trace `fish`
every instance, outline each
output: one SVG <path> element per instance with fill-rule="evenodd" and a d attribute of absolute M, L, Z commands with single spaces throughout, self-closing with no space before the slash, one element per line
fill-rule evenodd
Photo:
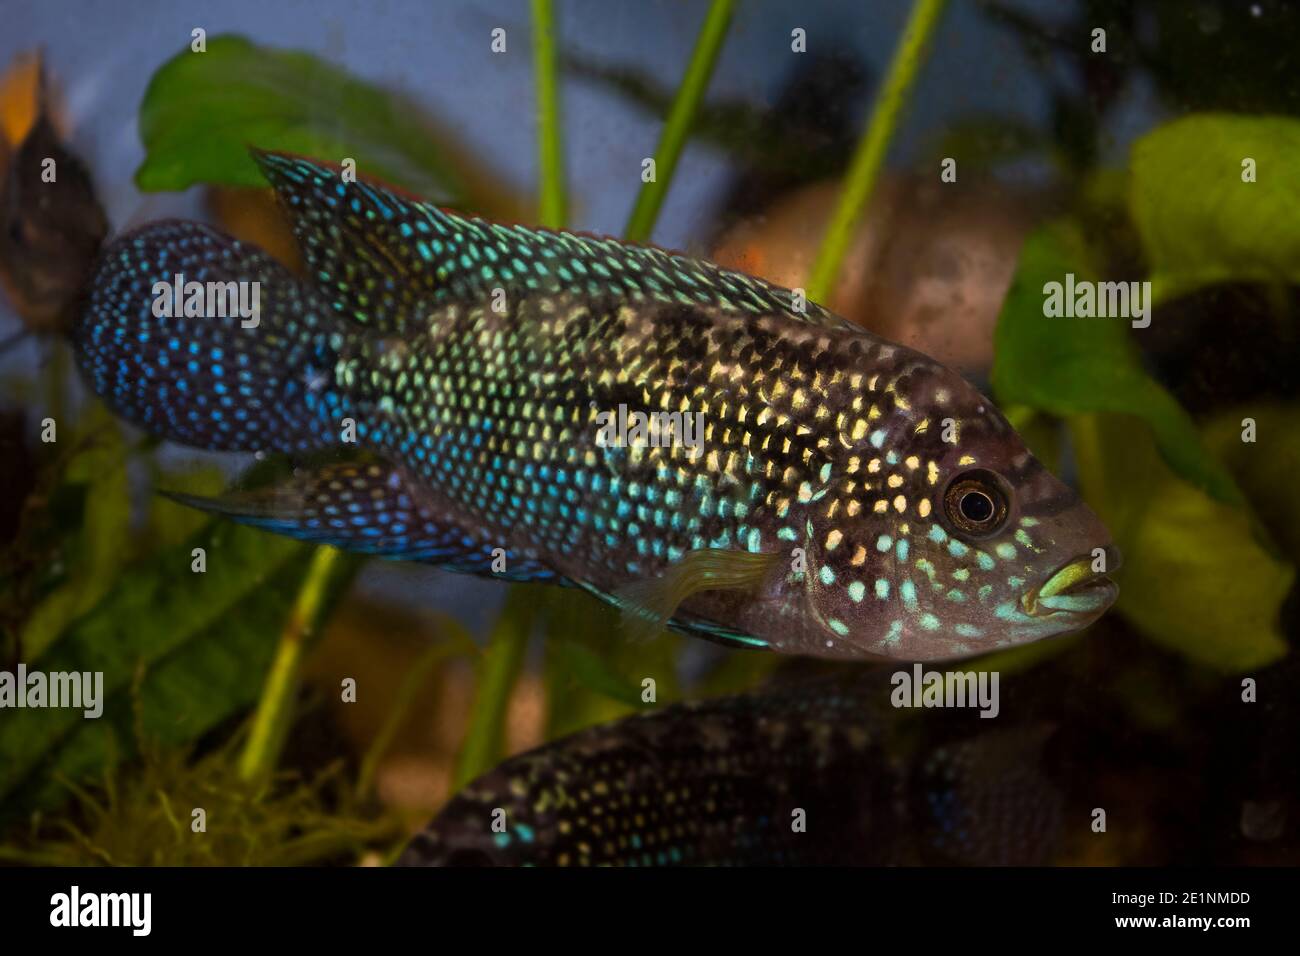
<path fill-rule="evenodd" d="M 583 731 L 506 760 L 465 787 L 408 843 L 397 860 L 398 866 L 1045 865 L 1062 849 L 1066 805 L 1061 785 L 1042 757 L 1058 731 L 1050 722 L 1035 721 L 974 733 L 970 720 L 943 727 L 911 719 L 887 706 L 888 684 L 856 674 L 850 679 L 803 680 L 742 695 L 676 704 Z"/>
<path fill-rule="evenodd" d="M 658 247 L 463 216 L 309 158 L 256 150 L 254 155 L 291 223 L 306 265 L 298 276 L 256 248 L 197 221 L 163 220 L 130 230 L 104 247 L 72 338 L 83 377 L 118 414 L 161 438 L 209 450 L 335 455 L 270 488 L 237 490 L 219 498 L 173 497 L 249 525 L 366 554 L 433 563 L 455 572 L 575 586 L 619 609 L 632 636 L 672 629 L 729 645 L 838 660 L 951 660 L 1080 629 L 1115 601 L 1118 553 L 1098 516 L 1034 457 L 996 406 L 961 376 L 917 352 L 885 341 L 786 288 Z M 255 322 L 236 316 L 234 291 L 256 283 L 260 299 Z M 183 291 L 191 282 L 218 290 L 217 309 Z"/>
<path fill-rule="evenodd" d="M 71 326 L 82 290 L 109 231 L 107 219 L 97 198 L 91 174 L 85 163 L 63 143 L 54 121 L 44 68 L 38 56 L 17 71 L 23 82 L 11 80 L 0 87 L 0 101 L 7 108 L 0 125 L 23 129 L 10 150 L 0 148 L 0 283 L 28 331 L 61 333 Z M 0 145 L 7 139 L 8 130 L 0 130 Z"/>

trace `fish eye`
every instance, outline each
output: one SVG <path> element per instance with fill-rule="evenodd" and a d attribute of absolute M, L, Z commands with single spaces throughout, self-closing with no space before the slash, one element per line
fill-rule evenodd
<path fill-rule="evenodd" d="M 960 532 L 975 536 L 986 536 L 999 530 L 1005 522 L 1008 514 L 1008 498 L 1001 480 L 991 472 L 978 470 L 965 472 L 955 477 L 946 491 L 944 499 L 944 511 L 950 525 Z"/>

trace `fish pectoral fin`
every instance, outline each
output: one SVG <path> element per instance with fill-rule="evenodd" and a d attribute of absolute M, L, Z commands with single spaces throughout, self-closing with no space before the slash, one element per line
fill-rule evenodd
<path fill-rule="evenodd" d="M 634 639 L 654 637 L 673 619 L 681 605 L 693 595 L 707 591 L 724 590 L 752 591 L 757 589 L 775 566 L 783 560 L 783 555 L 718 549 L 700 549 L 687 554 L 656 578 L 633 582 L 618 589 L 613 593 L 614 601 L 621 608 L 624 626 Z"/>
<path fill-rule="evenodd" d="M 234 492 L 214 498 L 167 492 L 161 493 L 175 501 L 252 526 L 302 540 L 364 554 L 433 563 L 458 572 L 488 575 L 508 580 L 554 580 L 556 575 L 534 560 L 502 550 L 501 554 L 442 515 L 403 470 L 382 461 L 333 463 L 317 469 L 300 471 L 284 482 L 264 488 Z"/>

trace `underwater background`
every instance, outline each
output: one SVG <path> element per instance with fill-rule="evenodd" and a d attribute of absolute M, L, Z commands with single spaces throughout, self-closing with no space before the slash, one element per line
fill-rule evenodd
<path fill-rule="evenodd" d="M 1300 546 L 1296 285 L 1300 277 L 1300 14 L 1283 2 L 916 3 L 250 3 L 12 4 L 1 41 L 4 197 L 0 379 L 2 665 L 105 672 L 105 717 L 50 710 L 0 710 L 0 859 L 17 863 L 342 864 L 396 861 L 410 835 L 447 807 L 443 832 L 405 862 L 1295 863 L 1300 857 L 1300 706 L 1295 702 L 1296 564 Z M 163 445 L 115 419 L 80 383 L 63 338 L 103 235 L 166 216 L 206 219 L 292 263 L 294 243 L 245 148 L 250 145 L 324 157 L 355 156 L 362 171 L 450 207 L 513 221 L 645 238 L 809 293 L 849 319 L 959 370 L 992 396 L 1038 456 L 1100 512 L 1124 554 L 1119 605 L 1086 631 L 950 666 L 1001 674 L 1000 716 L 887 707 L 893 665 L 828 665 L 667 635 L 629 642 L 617 615 L 575 590 L 490 581 L 422 566 L 344 556 L 210 518 L 153 494 L 157 488 L 213 495 L 233 481 L 256 486 L 297 463 Z M 544 816 L 506 842 L 457 823 L 503 790 L 536 807 L 560 764 L 578 791 L 607 749 L 646 756 L 686 790 L 734 776 L 738 795 L 718 809 L 712 838 L 681 833 L 647 856 L 626 832 L 608 857 L 558 852 L 560 819 Z M 1045 317 L 1042 288 L 1069 273 L 1153 284 L 1152 323 Z M 52 128 L 37 154 L 70 154 L 52 209 L 21 188 L 23 147 L 44 111 Z M 934 14 L 892 129 L 878 104 L 907 25 Z M 791 800 L 791 786 L 835 831 L 786 846 L 756 805 Z M 713 28 L 718 55 L 703 58 L 702 99 L 678 117 L 685 145 L 673 170 L 660 135 Z M 863 186 L 871 198 L 834 255 L 823 241 L 846 193 Z M 637 206 L 643 158 L 660 156 L 659 208 Z M 874 134 L 886 149 L 881 171 L 863 176 L 854 152 Z M 501 760 L 545 744 L 552 757 L 527 770 Z M 534 35 L 550 24 L 555 62 L 539 70 Z M 715 839 L 743 831 L 752 854 L 723 854 Z M 207 808 L 206 839 L 192 839 L 190 807 Z M 775 719 L 804 729 L 775 743 L 765 729 Z M 752 767 L 717 763 L 717 749 L 753 755 Z M 668 708 L 748 692 L 751 702 Z M 821 295 L 808 279 L 835 258 Z M 209 555 L 201 578 L 191 566 L 195 546 Z"/>

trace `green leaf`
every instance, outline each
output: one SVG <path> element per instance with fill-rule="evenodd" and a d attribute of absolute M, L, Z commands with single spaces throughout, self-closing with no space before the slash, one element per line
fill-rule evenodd
<path fill-rule="evenodd" d="M 78 450 L 68 464 L 64 477 L 67 484 L 84 488 L 83 518 L 70 559 L 71 566 L 62 584 L 49 594 L 34 609 L 23 627 L 22 644 L 24 659 L 33 663 L 57 641 L 71 622 L 91 609 L 106 594 L 129 554 L 128 547 L 131 513 L 126 450 L 119 427 L 102 406 L 96 403 L 72 443 Z"/>
<path fill-rule="evenodd" d="M 1239 672 L 1266 665 L 1282 657 L 1288 648 L 1279 630 L 1279 610 L 1296 577 L 1294 567 L 1278 559 L 1267 541 L 1261 539 L 1249 508 L 1221 504 L 1171 473 L 1158 455 L 1148 427 L 1126 416 L 1084 416 L 1071 421 L 1083 493 L 1109 527 L 1123 554 L 1117 610 L 1148 638 L 1200 663 L 1228 672 Z"/>
<path fill-rule="evenodd" d="M 650 641 L 630 641 L 618 611 L 593 597 L 576 595 L 572 590 L 549 589 L 546 596 L 544 672 L 547 691 L 547 740 L 554 739 L 646 709 L 640 690 L 641 681 L 647 677 L 655 679 L 655 704 L 662 705 L 678 698 L 677 669 L 678 654 L 684 642 L 696 639 L 682 637 L 665 630 Z"/>
<path fill-rule="evenodd" d="M 1145 248 L 1157 302 L 1211 283 L 1247 281 L 1300 283 L 1300 121 L 1281 117 L 1253 117 L 1224 114 L 1199 114 L 1162 126 L 1135 143 L 1131 160 L 1130 209 Z M 1243 160 L 1254 159 L 1256 182 L 1243 182 Z"/>
<path fill-rule="evenodd" d="M 89 614 L 79 620 L 39 664 L 42 672 L 103 672 L 103 717 L 86 720 L 81 710 L 44 708 L 8 711 L 0 726 L 0 805 L 6 811 L 51 803 L 62 794 L 55 773 L 76 780 L 101 770 L 133 750 L 136 726 L 150 739 L 174 744 L 191 740 L 256 699 L 280 629 L 292 603 L 310 549 L 300 543 L 222 522 L 176 548 L 157 553 L 149 563 L 124 572 L 111 592 Z M 206 573 L 191 572 L 191 549 L 206 548 Z"/>
<path fill-rule="evenodd" d="M 561 640 L 555 643 L 555 650 L 561 664 L 583 686 L 614 701 L 638 710 L 642 705 L 641 688 L 619 674 L 598 654 L 589 648 L 573 642 Z"/>
<path fill-rule="evenodd" d="M 537 585 L 516 583 L 510 585 L 505 601 L 489 636 L 487 648 L 477 663 L 475 695 L 468 726 L 456 763 L 454 785 L 458 789 L 495 765 L 504 756 L 506 716 L 511 696 L 522 669 L 537 613 Z"/>
<path fill-rule="evenodd" d="M 152 77 L 140 109 L 140 131 L 147 157 L 136 173 L 136 184 L 144 191 L 181 190 L 198 183 L 244 186 L 267 185 L 247 151 L 251 145 L 338 161 L 352 157 L 362 170 L 437 202 L 459 202 L 466 196 L 467 185 L 411 102 L 352 76 L 309 53 L 263 47 L 236 35 L 210 37 L 204 54 L 184 50 L 162 66 Z"/>
<path fill-rule="evenodd" d="M 1150 424 L 1161 453 L 1179 475 L 1225 502 L 1241 502 L 1241 497 L 1229 474 L 1204 448 L 1192 419 L 1170 394 L 1144 371 L 1123 319 L 1049 317 L 1044 314 L 1045 284 L 1064 281 L 1068 272 L 1083 280 L 1091 274 L 1082 240 L 1074 226 L 1059 223 L 1037 231 L 1026 241 L 1016 274 L 997 323 L 992 385 L 1000 403 L 1018 403 L 1062 417 L 1086 412 L 1113 412 L 1135 415 Z"/>
<path fill-rule="evenodd" d="M 161 494 L 151 493 L 142 537 L 148 542 L 151 551 L 174 546 L 196 534 L 213 520 L 209 514 L 189 506 L 180 504 Z M 150 488 L 204 497 L 216 497 L 228 489 L 228 479 L 219 469 L 211 465 L 193 466 L 180 470 L 166 471 L 158 467 L 156 459 L 151 456 L 149 461 L 152 466 Z"/>
<path fill-rule="evenodd" d="M 1296 475 L 1300 473 L 1300 406 L 1269 404 L 1244 406 L 1223 412 L 1207 422 L 1205 429 L 1206 443 L 1226 465 L 1251 503 L 1252 509 L 1283 555 L 1294 563 L 1300 563 L 1300 497 L 1295 494 Z M 1254 441 L 1242 440 L 1247 418 L 1254 424 Z"/>
<path fill-rule="evenodd" d="M 716 667 L 692 688 L 692 694 L 701 698 L 732 695 L 749 691 L 767 684 L 783 664 L 783 655 L 756 649 L 737 649 L 729 651 L 718 663 Z"/>

